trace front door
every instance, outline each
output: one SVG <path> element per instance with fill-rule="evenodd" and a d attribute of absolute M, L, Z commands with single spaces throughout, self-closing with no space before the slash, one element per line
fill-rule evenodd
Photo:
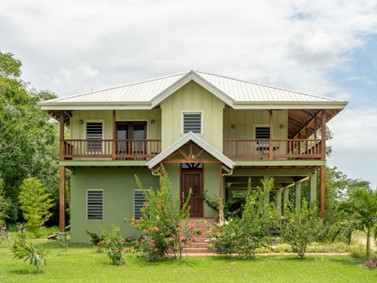
<path fill-rule="evenodd" d="M 203 217 L 203 171 L 200 169 L 194 169 L 192 170 L 182 170 L 181 177 L 181 203 L 185 202 L 189 194 L 191 188 L 191 196 L 189 204 L 190 208 L 190 217 Z"/>

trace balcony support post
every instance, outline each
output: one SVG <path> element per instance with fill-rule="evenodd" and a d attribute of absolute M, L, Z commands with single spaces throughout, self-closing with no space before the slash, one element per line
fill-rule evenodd
<path fill-rule="evenodd" d="M 272 141 L 273 131 L 273 111 L 271 110 L 269 110 L 269 126 L 270 130 L 269 145 L 269 160 L 272 160 L 273 158 L 273 145 Z"/>
<path fill-rule="evenodd" d="M 115 160 L 116 158 L 116 110 L 113 110 L 112 117 L 112 130 L 113 128 L 112 135 L 112 160 Z"/>
<path fill-rule="evenodd" d="M 64 160 L 64 112 L 60 112 L 59 118 L 60 134 L 60 160 Z"/>
<path fill-rule="evenodd" d="M 326 166 L 321 166 L 320 169 L 320 212 L 322 217 L 325 217 L 325 204 L 326 184 Z M 321 117 L 321 160 L 325 161 L 326 159 L 326 110 L 322 110 Z"/>

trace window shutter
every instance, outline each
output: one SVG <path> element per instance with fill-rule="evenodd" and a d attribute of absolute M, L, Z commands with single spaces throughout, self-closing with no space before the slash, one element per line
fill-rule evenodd
<path fill-rule="evenodd" d="M 136 219 L 140 219 L 142 215 L 141 212 L 141 208 L 143 207 L 145 200 L 143 193 L 141 190 L 134 190 L 134 218 Z"/>
<path fill-rule="evenodd" d="M 256 127 L 255 130 L 255 138 L 258 139 L 270 139 L 270 128 L 268 127 Z"/>
<path fill-rule="evenodd" d="M 102 122 L 88 122 L 86 125 L 86 138 L 88 141 L 87 148 L 88 146 L 87 151 L 91 153 L 102 153 L 102 142 L 103 130 L 103 126 Z"/>
<path fill-rule="evenodd" d="M 194 133 L 202 134 L 201 133 L 201 128 L 202 118 L 202 114 L 200 113 L 184 113 L 183 116 L 183 133 L 187 133 L 191 131 Z"/>
<path fill-rule="evenodd" d="M 103 218 L 103 190 L 87 190 L 87 219 L 90 220 L 102 220 Z"/>

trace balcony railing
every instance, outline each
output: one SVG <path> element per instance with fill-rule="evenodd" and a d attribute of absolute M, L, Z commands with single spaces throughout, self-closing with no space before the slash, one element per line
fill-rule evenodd
<path fill-rule="evenodd" d="M 84 159 L 91 158 L 89 159 L 97 158 L 101 159 L 124 160 L 147 160 L 152 158 L 161 152 L 161 140 L 117 140 L 107 139 L 103 140 L 99 139 L 71 139 L 69 140 L 65 140 L 64 143 L 62 155 L 62 159 Z"/>
<path fill-rule="evenodd" d="M 258 160 L 270 160 L 285 159 L 289 160 L 302 159 L 323 159 L 321 145 L 321 140 L 305 139 L 299 139 L 271 140 L 228 139 L 224 139 L 223 144 L 223 153 L 231 159 Z M 62 146 L 61 159 L 99 159 L 122 160 L 149 160 L 161 152 L 161 140 L 117 140 L 107 139 L 103 140 L 99 139 L 72 139 L 62 142 Z"/>
<path fill-rule="evenodd" d="M 223 145 L 223 153 L 227 156 L 233 159 L 261 159 L 265 160 L 288 159 L 322 159 L 321 144 L 321 140 L 303 139 L 269 140 L 265 140 L 257 139 L 259 140 L 237 139 L 225 139 Z"/>

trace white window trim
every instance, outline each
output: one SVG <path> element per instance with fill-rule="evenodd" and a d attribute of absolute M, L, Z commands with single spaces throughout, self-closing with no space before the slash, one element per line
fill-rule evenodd
<path fill-rule="evenodd" d="M 142 190 L 138 189 L 134 189 L 133 192 L 133 218 L 135 219 L 136 208 L 135 205 L 135 191 L 136 191 L 142 192 Z M 147 192 L 145 193 L 149 193 L 150 190 L 148 189 L 143 191 Z"/>
<path fill-rule="evenodd" d="M 102 189 L 87 189 L 86 192 L 86 220 L 89 221 L 103 221 L 105 218 L 105 213 L 104 215 L 105 209 L 104 210 L 105 204 L 105 197 L 104 190 Z M 88 191 L 102 191 L 102 219 L 88 219 Z"/>
<path fill-rule="evenodd" d="M 200 114 L 201 116 L 201 128 L 200 133 L 194 133 L 200 136 L 204 135 L 203 134 L 203 130 L 204 120 L 203 110 L 182 110 L 181 113 L 181 135 L 184 135 L 184 114 Z"/>
<path fill-rule="evenodd" d="M 256 128 L 262 127 L 266 127 L 270 128 L 270 125 L 268 124 L 254 124 L 254 129 L 253 133 L 254 139 L 258 139 L 256 137 Z"/>

